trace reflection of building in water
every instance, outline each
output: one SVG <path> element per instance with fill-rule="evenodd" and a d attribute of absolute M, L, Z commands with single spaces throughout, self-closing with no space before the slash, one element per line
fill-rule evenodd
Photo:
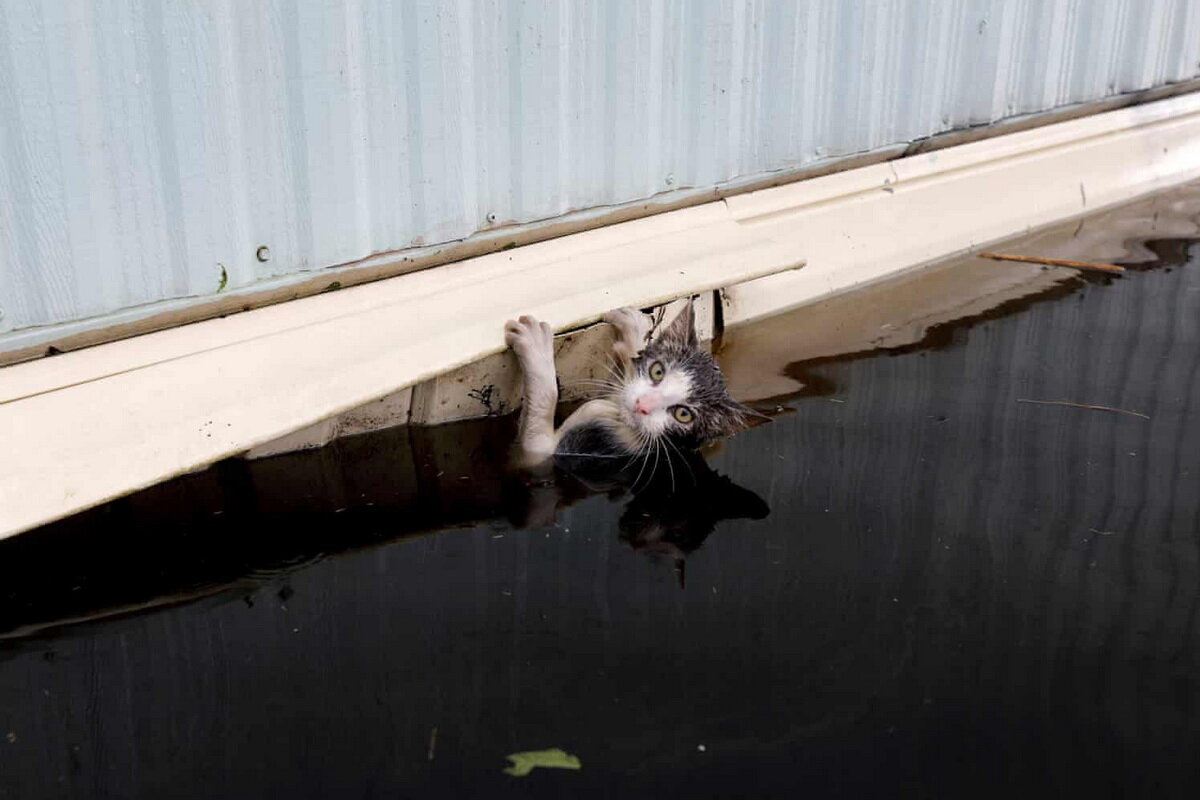
<path fill-rule="evenodd" d="M 806 382 L 789 377 L 784 365 L 843 358 L 851 354 L 938 343 L 925 339 L 938 328 L 946 329 L 957 324 L 968 327 L 993 315 L 1015 313 L 1025 303 L 1034 303 L 1072 289 L 1062 284 L 1095 277 L 1081 275 L 1075 270 L 987 260 L 967 255 L 851 294 L 844 294 L 782 315 L 726 332 L 721 362 L 733 395 L 747 401 L 789 396 L 801 390 Z M 1189 240 L 1200 236 L 1200 183 L 1184 187 L 991 248 L 1044 257 L 1151 266 L 1159 265 L 1160 253 L 1152 244 L 1164 240 Z"/>

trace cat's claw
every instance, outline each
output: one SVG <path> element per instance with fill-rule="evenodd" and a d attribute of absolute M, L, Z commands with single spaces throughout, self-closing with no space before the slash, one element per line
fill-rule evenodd
<path fill-rule="evenodd" d="M 636 309 L 628 307 L 622 307 L 608 312 L 602 317 L 603 321 L 613 325 L 621 335 L 633 341 L 644 342 L 651 326 L 647 315 Z"/>
<path fill-rule="evenodd" d="M 522 364 L 528 365 L 532 362 L 548 360 L 553 370 L 553 331 L 547 323 L 540 321 L 526 314 L 515 321 L 509 320 L 505 325 L 505 343 L 514 350 Z"/>
<path fill-rule="evenodd" d="M 602 320 L 615 328 L 615 338 L 614 349 L 619 358 L 632 359 L 645 347 L 651 328 L 650 318 L 636 308 L 622 307 L 608 312 L 603 316 Z"/>

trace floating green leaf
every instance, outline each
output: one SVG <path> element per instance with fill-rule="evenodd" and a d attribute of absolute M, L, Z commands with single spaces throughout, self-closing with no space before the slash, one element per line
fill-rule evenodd
<path fill-rule="evenodd" d="M 507 758 L 513 765 L 503 770 L 506 774 L 518 777 L 528 775 L 535 767 L 569 769 L 577 770 L 581 768 L 581 762 L 576 756 L 569 754 L 558 748 L 545 749 L 547 750 L 521 752 L 508 755 Z"/>

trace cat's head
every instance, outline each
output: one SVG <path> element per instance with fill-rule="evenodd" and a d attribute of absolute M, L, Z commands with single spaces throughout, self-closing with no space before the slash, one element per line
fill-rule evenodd
<path fill-rule="evenodd" d="M 693 308 L 690 302 L 663 331 L 655 337 L 633 361 L 633 373 L 625 380 L 617 400 L 625 420 L 639 436 L 651 441 L 665 438 L 678 446 L 694 449 L 706 443 L 740 430 L 755 413 L 730 397 L 720 370 L 712 356 L 700 348 L 695 328 Z"/>

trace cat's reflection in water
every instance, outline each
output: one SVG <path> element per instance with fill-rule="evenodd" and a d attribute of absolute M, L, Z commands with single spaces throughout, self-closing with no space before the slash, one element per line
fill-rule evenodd
<path fill-rule="evenodd" d="M 696 463 L 690 468 L 695 481 L 681 476 L 678 489 L 672 490 L 663 485 L 659 472 L 652 486 L 634 496 L 621 516 L 619 524 L 621 538 L 634 549 L 649 556 L 669 560 L 678 576 L 681 589 L 685 583 L 685 560 L 687 555 L 699 548 L 722 521 L 737 519 L 764 519 L 769 513 L 769 507 L 758 495 L 713 471 L 699 455 L 691 454 Z"/>
<path fill-rule="evenodd" d="M 618 524 L 618 537 L 640 554 L 667 563 L 674 569 L 682 588 L 685 584 L 685 563 L 688 555 L 699 548 L 724 520 L 761 519 L 769 515 L 769 507 L 758 495 L 714 471 L 699 452 L 685 451 L 653 460 L 619 460 L 572 457 L 556 459 L 555 469 L 535 477 L 526 471 L 519 485 L 513 483 L 515 505 L 510 507 L 511 521 L 521 528 L 553 525 L 557 510 L 590 495 L 603 493 L 615 500 L 627 499 Z"/>

